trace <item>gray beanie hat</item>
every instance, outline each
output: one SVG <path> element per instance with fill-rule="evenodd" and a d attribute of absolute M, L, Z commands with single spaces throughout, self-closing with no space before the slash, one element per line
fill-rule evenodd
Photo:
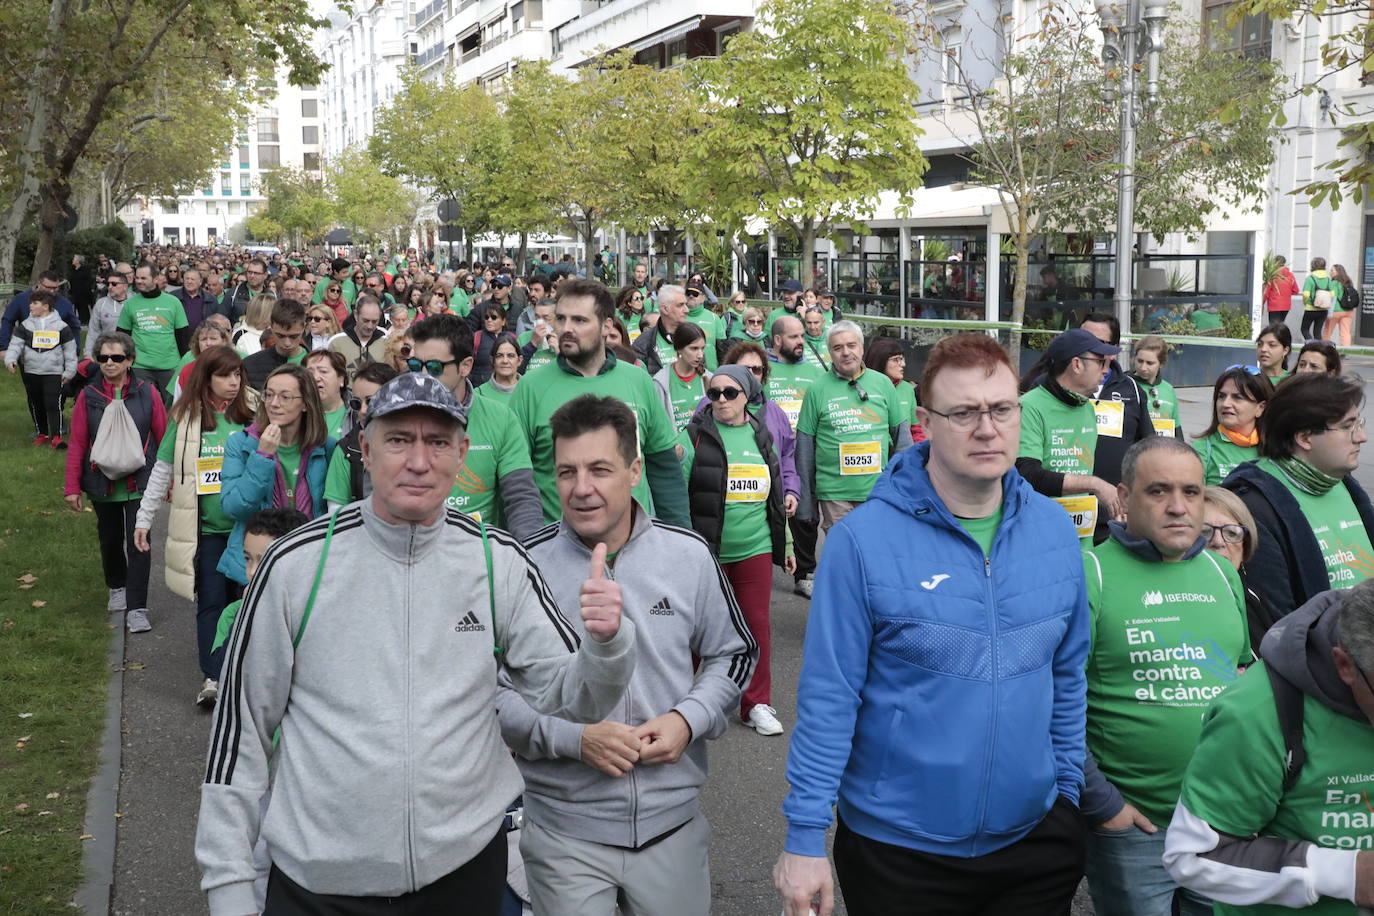
<path fill-rule="evenodd" d="M 719 367 L 713 375 L 724 375 L 736 382 L 743 391 L 747 402 L 753 402 L 761 395 L 762 391 L 759 381 L 749 369 L 744 366 L 736 364 L 727 364 Z"/>

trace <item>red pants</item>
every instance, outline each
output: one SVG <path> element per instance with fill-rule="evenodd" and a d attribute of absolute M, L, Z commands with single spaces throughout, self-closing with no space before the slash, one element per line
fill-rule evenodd
<path fill-rule="evenodd" d="M 770 626 L 769 615 L 772 585 L 772 563 L 770 554 L 761 554 L 732 563 L 723 563 L 722 568 L 733 589 L 737 601 L 759 648 L 758 659 L 750 682 L 743 692 L 741 699 L 741 718 L 747 721 L 749 711 L 757 704 L 771 705 Z"/>

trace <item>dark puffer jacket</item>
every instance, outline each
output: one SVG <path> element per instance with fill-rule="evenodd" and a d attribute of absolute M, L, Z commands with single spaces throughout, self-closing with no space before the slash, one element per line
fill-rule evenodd
<path fill-rule="evenodd" d="M 725 518 L 724 514 L 729 462 L 713 415 L 707 407 L 696 412 L 685 430 L 695 450 L 688 478 L 688 492 L 692 526 L 709 544 L 713 554 L 719 557 Z M 774 564 L 783 565 L 785 557 L 785 532 L 786 518 L 780 462 L 770 433 L 763 421 L 746 411 L 745 416 L 754 433 L 756 443 L 769 469 L 770 487 L 766 508 Z"/>

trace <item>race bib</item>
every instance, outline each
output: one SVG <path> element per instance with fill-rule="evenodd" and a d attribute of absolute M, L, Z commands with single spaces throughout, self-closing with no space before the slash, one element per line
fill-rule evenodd
<path fill-rule="evenodd" d="M 1081 538 L 1092 537 L 1096 525 L 1098 506 L 1097 497 L 1091 494 L 1052 498 L 1067 511 L 1077 530 L 1077 534 Z"/>
<path fill-rule="evenodd" d="M 1097 435 L 1119 438 L 1123 435 L 1124 415 L 1124 402 L 1116 401 L 1103 401 L 1099 400 L 1093 402 L 1096 416 Z"/>
<path fill-rule="evenodd" d="M 221 473 L 224 460 L 222 456 L 196 458 L 196 489 L 197 495 L 212 495 L 221 493 Z"/>
<path fill-rule="evenodd" d="M 43 351 L 53 349 L 59 345 L 60 337 L 60 332 L 51 330 L 47 331 L 36 331 L 32 332 L 32 348 L 36 350 Z"/>
<path fill-rule="evenodd" d="M 1176 436 L 1177 423 L 1171 418 L 1152 418 L 1152 424 L 1157 435 L 1172 437 Z"/>
<path fill-rule="evenodd" d="M 842 442 L 839 446 L 839 471 L 842 476 L 869 475 L 881 473 L 881 446 L 879 442 L 871 441 L 869 442 Z"/>
<path fill-rule="evenodd" d="M 728 467 L 727 489 L 725 498 L 727 503 L 753 503 L 764 502 L 769 495 L 771 483 L 767 466 L 760 464 L 731 463 Z"/>
<path fill-rule="evenodd" d="M 774 401 L 785 414 L 791 427 L 795 430 L 798 420 L 802 404 L 801 398 L 793 398 Z"/>

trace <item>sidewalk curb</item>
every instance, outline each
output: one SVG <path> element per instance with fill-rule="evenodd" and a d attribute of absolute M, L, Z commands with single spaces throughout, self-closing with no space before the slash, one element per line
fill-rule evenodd
<path fill-rule="evenodd" d="M 101 743 L 99 768 L 93 778 L 87 795 L 84 833 L 93 837 L 83 842 L 83 881 L 71 904 L 89 916 L 106 916 L 110 911 L 113 887 L 117 826 L 116 814 L 121 770 L 123 681 L 125 637 L 124 612 L 112 612 L 108 616 L 112 626 L 112 636 L 107 661 L 109 675 L 104 725 Z"/>

